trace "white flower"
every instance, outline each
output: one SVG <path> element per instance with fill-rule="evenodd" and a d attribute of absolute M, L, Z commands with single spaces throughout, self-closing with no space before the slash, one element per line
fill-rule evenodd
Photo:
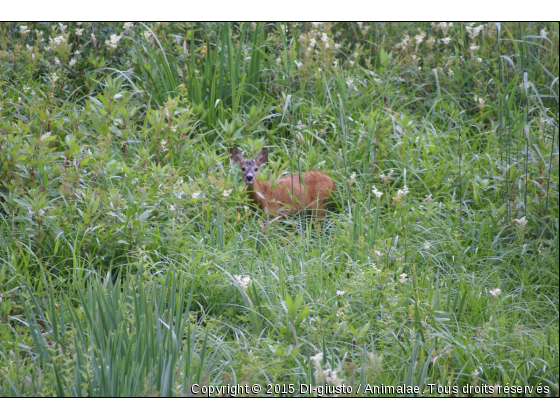
<path fill-rule="evenodd" d="M 381 270 L 377 267 L 375 263 L 372 263 L 371 266 L 374 271 L 378 274 L 381 273 Z"/>
<path fill-rule="evenodd" d="M 74 57 L 71 61 L 70 59 L 69 66 L 74 66 L 76 64 L 76 60 Z"/>
<path fill-rule="evenodd" d="M 309 41 L 310 46 L 313 48 L 315 47 L 316 43 L 316 39 L 312 38 Z"/>
<path fill-rule="evenodd" d="M 251 282 L 251 278 L 247 276 L 243 277 L 240 275 L 234 275 L 235 280 L 243 291 L 246 292 L 247 288 Z"/>
<path fill-rule="evenodd" d="M 524 229 L 527 223 L 526 217 L 524 215 L 522 218 L 518 219 L 514 219 L 514 224 L 515 222 L 516 227 L 522 230 Z"/>
<path fill-rule="evenodd" d="M 231 195 L 232 189 L 228 189 L 230 190 L 224 190 L 222 194 L 223 197 L 225 198 L 229 197 L 230 193 Z"/>
<path fill-rule="evenodd" d="M 170 205 L 170 211 L 174 211 L 172 212 L 176 211 L 176 207 L 174 205 Z"/>
<path fill-rule="evenodd" d="M 372 192 L 377 198 L 381 198 L 381 197 L 383 193 L 378 190 L 375 185 L 373 186 L 372 187 Z"/>
<path fill-rule="evenodd" d="M 66 29 L 67 27 L 68 26 L 61 23 L 60 23 L 58 24 L 62 32 L 64 32 Z"/>
<path fill-rule="evenodd" d="M 428 241 L 425 241 L 423 245 L 425 249 L 425 250 L 429 250 L 431 245 L 430 244 Z"/>
<path fill-rule="evenodd" d="M 547 31 L 543 28 L 540 32 L 540 36 L 544 38 L 548 37 L 547 36 Z"/>
<path fill-rule="evenodd" d="M 83 33 L 84 29 L 82 28 L 79 28 L 75 29 L 75 35 L 77 36 L 81 36 Z"/>
<path fill-rule="evenodd" d="M 134 26 L 133 23 L 134 22 L 125 22 L 123 28 L 125 32 L 127 32 Z"/>
<path fill-rule="evenodd" d="M 425 34 L 419 34 L 415 36 L 415 40 L 417 45 L 421 44 L 425 36 Z"/>
<path fill-rule="evenodd" d="M 62 44 L 65 40 L 65 37 L 63 36 L 59 36 L 52 39 L 53 38 L 49 38 L 49 43 L 50 43 L 52 47 Z"/>
<path fill-rule="evenodd" d="M 406 273 L 402 273 L 399 277 L 399 280 L 401 283 L 405 283 L 406 281 L 407 275 Z"/>
<path fill-rule="evenodd" d="M 105 41 L 106 46 L 114 50 L 115 49 L 117 48 L 118 44 L 118 43 L 122 37 L 122 35 L 111 34 L 110 39 Z"/>
<path fill-rule="evenodd" d="M 377 250 L 374 250 L 374 252 L 376 255 L 380 257 L 384 255 L 379 251 Z"/>
<path fill-rule="evenodd" d="M 357 175 L 356 176 L 356 172 L 352 172 L 351 176 L 350 174 L 349 182 L 352 184 L 354 182 Z"/>
<path fill-rule="evenodd" d="M 475 380 L 479 377 L 480 373 L 478 369 L 475 369 L 471 374 L 472 379 Z"/>
<path fill-rule="evenodd" d="M 409 191 L 407 187 L 405 185 L 402 190 L 400 188 L 398 191 L 396 196 L 392 198 L 397 202 L 398 202 L 407 195 Z"/>
<path fill-rule="evenodd" d="M 90 37 L 93 42 L 97 42 L 96 38 L 94 33 L 91 33 Z"/>
<path fill-rule="evenodd" d="M 472 52 L 476 52 L 480 47 L 476 45 L 473 42 L 469 48 Z"/>
<path fill-rule="evenodd" d="M 498 288 L 495 289 L 490 291 L 489 290 L 490 295 L 495 299 L 496 299 L 500 296 L 501 292 L 502 291 Z"/>
<path fill-rule="evenodd" d="M 483 59 L 482 61 L 482 58 L 478 57 L 474 59 L 476 60 L 475 61 L 478 63 L 482 63 Z"/>
<path fill-rule="evenodd" d="M 281 61 L 281 59 L 279 56 L 276 60 L 276 64 L 279 65 L 280 65 Z"/>
<path fill-rule="evenodd" d="M 298 60 L 294 60 L 294 65 L 295 63 L 298 69 L 301 68 L 302 64 L 303 63 L 296 61 Z"/>
<path fill-rule="evenodd" d="M 201 193 L 200 192 L 196 192 L 192 194 L 191 197 L 192 199 L 196 199 L 200 197 Z"/>
<path fill-rule="evenodd" d="M 453 77 L 454 75 L 454 73 L 452 69 L 449 69 L 447 74 L 448 74 L 449 77 Z"/>
<path fill-rule="evenodd" d="M 53 73 L 52 72 L 51 77 L 53 84 L 57 82 L 56 81 L 60 78 L 55 74 L 57 73 Z"/>
<path fill-rule="evenodd" d="M 337 290 L 336 293 L 336 295 L 341 297 L 346 293 L 345 291 Z"/>
<path fill-rule="evenodd" d="M 55 57 L 54 62 L 56 65 L 60 65 L 61 62 L 60 61 L 57 57 Z"/>
<path fill-rule="evenodd" d="M 443 44 L 448 45 L 451 41 L 452 39 L 449 37 L 444 38 L 440 39 L 440 42 L 445 43 Z"/>
<path fill-rule="evenodd" d="M 324 33 L 322 33 L 321 36 L 321 40 L 326 43 L 327 41 L 328 43 L 328 36 Z"/>
<path fill-rule="evenodd" d="M 19 28 L 19 30 L 22 35 L 25 34 L 29 33 L 31 31 L 28 28 L 28 26 L 20 25 Z"/>
<path fill-rule="evenodd" d="M 485 100 L 482 98 L 475 95 L 474 98 L 474 100 L 478 107 L 482 110 L 484 108 L 485 104 Z"/>

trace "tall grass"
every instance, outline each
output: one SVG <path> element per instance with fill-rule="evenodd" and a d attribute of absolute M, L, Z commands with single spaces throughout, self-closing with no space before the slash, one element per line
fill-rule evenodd
<path fill-rule="evenodd" d="M 433 384 L 459 390 L 450 394 L 478 394 L 463 385 L 521 385 L 526 396 L 558 395 L 558 23 L 493 24 L 281 23 L 136 24 L 128 28 L 100 23 L 65 28 L 47 23 L 29 24 L 29 33 L 18 24 L 4 23 L 0 29 L 0 396 L 192 396 L 192 385 L 261 384 L 263 396 L 269 384 L 344 384 L 356 387 L 374 384 L 417 386 L 423 395 L 436 395 Z M 228 157 L 234 144 L 250 156 L 266 145 L 272 151 L 261 177 L 273 180 L 289 173 L 320 169 L 336 180 L 334 206 L 323 222 L 299 215 L 287 220 L 271 219 L 263 235 L 265 216 L 249 208 L 240 174 Z M 114 49 L 112 34 L 122 34 Z"/>

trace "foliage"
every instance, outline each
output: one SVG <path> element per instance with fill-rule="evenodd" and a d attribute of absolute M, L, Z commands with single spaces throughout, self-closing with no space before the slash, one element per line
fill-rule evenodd
<path fill-rule="evenodd" d="M 431 383 L 472 395 L 463 385 L 521 385 L 526 395 L 545 395 L 536 386 L 547 387 L 549 395 L 558 396 L 559 337 L 558 332 L 558 23 L 166 23 L 0 24 L 0 396 L 191 396 L 193 385 L 262 384 L 292 384 L 364 386 L 368 384 L 406 385 L 435 396 Z M 265 216 L 249 209 L 238 169 L 228 158 L 234 144 L 251 156 L 266 144 L 272 153 L 261 175 L 266 180 L 306 170 L 326 171 L 336 182 L 335 206 L 323 223 L 301 215 L 288 220 L 270 220 L 264 236 Z"/>

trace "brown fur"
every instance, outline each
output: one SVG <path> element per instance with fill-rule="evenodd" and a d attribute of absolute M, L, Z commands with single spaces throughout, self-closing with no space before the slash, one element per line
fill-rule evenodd
<path fill-rule="evenodd" d="M 324 216 L 335 186 L 333 180 L 323 172 L 310 171 L 301 173 L 301 184 L 300 180 L 300 174 L 295 174 L 277 179 L 273 186 L 270 181 L 257 181 L 257 172 L 261 165 L 267 161 L 268 151 L 264 147 L 255 161 L 245 160 L 238 148 L 233 149 L 232 158 L 240 167 L 245 168 L 243 179 L 247 185 L 248 195 L 251 201 L 261 209 L 271 215 L 287 216 L 305 210 L 313 213 L 320 217 Z M 247 183 L 247 175 L 254 178 L 253 183 Z"/>

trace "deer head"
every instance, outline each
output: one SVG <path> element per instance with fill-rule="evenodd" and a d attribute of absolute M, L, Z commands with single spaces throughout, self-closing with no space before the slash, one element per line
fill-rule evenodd
<path fill-rule="evenodd" d="M 268 150 L 265 148 L 262 149 L 259 154 L 255 160 L 245 160 L 241 151 L 235 147 L 232 152 L 232 157 L 233 161 L 239 165 L 242 171 L 242 178 L 244 182 L 250 186 L 254 184 L 257 179 L 257 173 L 260 167 L 267 162 L 268 158 Z"/>

